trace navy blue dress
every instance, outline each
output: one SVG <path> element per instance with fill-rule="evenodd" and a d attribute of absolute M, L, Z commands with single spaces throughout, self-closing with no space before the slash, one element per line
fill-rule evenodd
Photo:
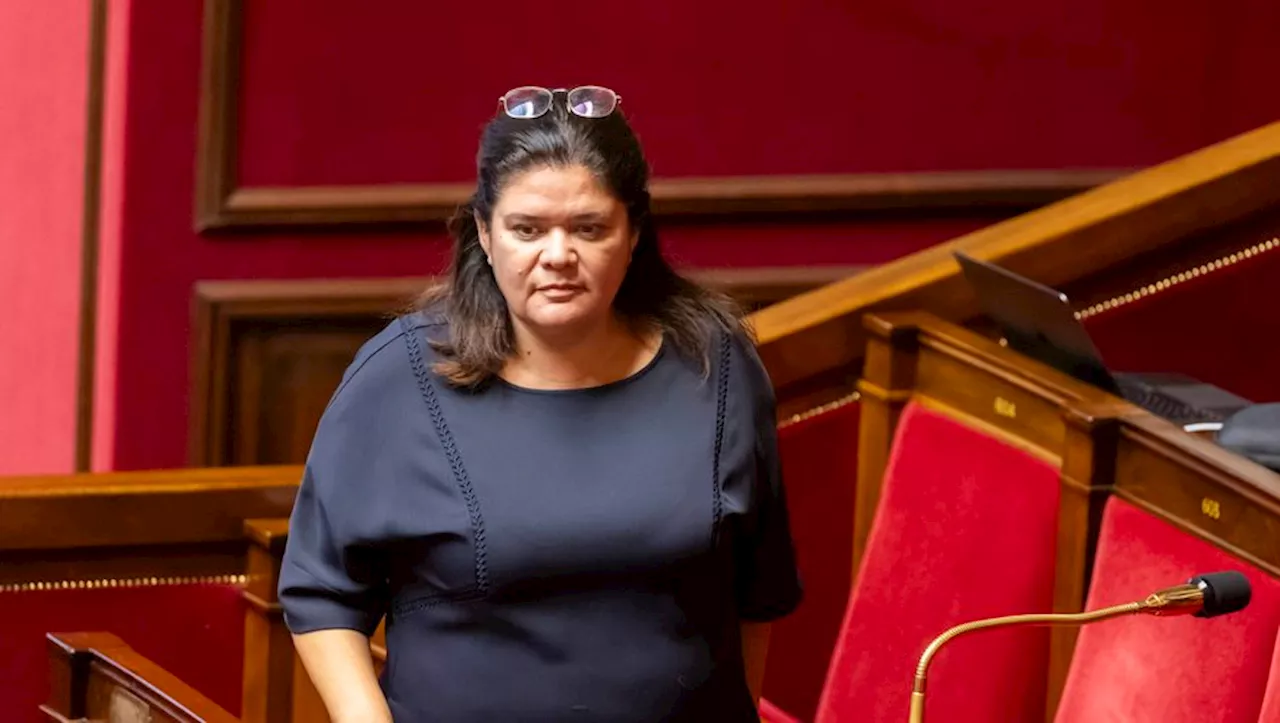
<path fill-rule="evenodd" d="M 369 635 L 386 615 L 388 660 L 381 683 L 396 721 L 460 723 L 546 721 L 687 721 L 735 723 L 758 720 L 745 680 L 740 635 L 742 621 L 769 621 L 792 611 L 801 597 L 777 458 L 774 396 L 750 342 L 723 333 L 713 347 L 710 375 L 666 343 L 645 369 L 617 383 L 581 390 L 531 390 L 496 381 L 475 392 L 452 388 L 430 370 L 434 357 L 427 340 L 448 334 L 443 319 L 416 315 L 399 319 L 365 345 L 348 369 L 317 430 L 291 521 L 278 590 L 289 628 L 295 633 L 346 627 Z"/>

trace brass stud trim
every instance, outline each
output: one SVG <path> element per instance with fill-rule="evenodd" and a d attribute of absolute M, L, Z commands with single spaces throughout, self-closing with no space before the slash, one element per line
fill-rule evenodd
<path fill-rule="evenodd" d="M 0 593 L 43 591 L 78 590 L 151 587 L 202 584 L 244 586 L 248 580 L 245 574 L 226 574 L 222 575 L 175 577 L 104 578 L 84 580 L 71 580 L 37 581 L 0 584 Z"/>
<path fill-rule="evenodd" d="M 819 415 L 836 410 L 860 400 L 860 393 L 856 391 L 823 405 L 792 415 L 778 423 L 778 429 L 780 430 Z"/>
<path fill-rule="evenodd" d="M 1159 294 L 1187 281 L 1216 272 L 1243 261 L 1280 248 L 1280 236 L 1248 247 L 1162 279 L 1129 292 L 1121 294 L 1085 308 L 1075 313 L 1077 319 L 1082 320 L 1125 306 L 1139 300 Z"/>

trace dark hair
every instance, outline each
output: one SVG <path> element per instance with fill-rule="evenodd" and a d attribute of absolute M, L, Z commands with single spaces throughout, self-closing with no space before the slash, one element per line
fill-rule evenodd
<path fill-rule="evenodd" d="M 638 140 L 620 111 L 599 119 L 583 118 L 569 113 L 559 93 L 549 112 L 536 119 L 514 119 L 501 112 L 485 127 L 477 156 L 478 186 L 470 201 L 460 207 L 448 226 L 455 243 L 446 281 L 421 295 L 417 308 L 439 308 L 449 319 L 450 338 L 432 342 L 441 357 L 434 369 L 454 386 L 479 386 L 498 373 L 514 351 L 514 334 L 507 306 L 481 246 L 476 216 L 491 222 L 493 208 L 506 180 L 514 174 L 538 166 L 581 166 L 591 171 L 610 192 L 625 205 L 633 232 L 638 231 L 638 241 L 613 305 L 623 320 L 637 328 L 659 329 L 677 351 L 701 363 L 705 375 L 710 369 L 711 341 L 719 330 L 729 333 L 749 333 L 739 308 L 728 296 L 703 288 L 678 274 L 662 256 L 650 207 L 649 168 Z"/>

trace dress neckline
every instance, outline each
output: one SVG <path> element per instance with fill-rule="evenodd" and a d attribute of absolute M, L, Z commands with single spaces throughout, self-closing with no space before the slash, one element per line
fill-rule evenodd
<path fill-rule="evenodd" d="M 559 396 L 592 395 L 628 386 L 637 382 L 648 374 L 666 354 L 668 344 L 665 333 L 660 340 L 659 346 L 656 352 L 650 360 L 638 370 L 622 378 L 601 384 L 582 387 L 556 388 L 540 388 L 517 385 L 498 375 L 494 376 L 496 383 L 505 388 L 519 393 L 543 396 Z"/>

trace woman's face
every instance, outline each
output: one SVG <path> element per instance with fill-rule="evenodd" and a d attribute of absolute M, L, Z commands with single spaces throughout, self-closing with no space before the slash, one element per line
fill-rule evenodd
<path fill-rule="evenodd" d="M 530 330 L 552 333 L 570 331 L 603 321 L 611 311 L 613 301 L 626 273 L 637 238 L 630 227 L 625 206 L 597 181 L 594 175 L 581 166 L 559 167 L 543 166 L 520 172 L 507 179 L 493 210 L 491 226 L 478 219 L 480 239 L 514 322 Z"/>

